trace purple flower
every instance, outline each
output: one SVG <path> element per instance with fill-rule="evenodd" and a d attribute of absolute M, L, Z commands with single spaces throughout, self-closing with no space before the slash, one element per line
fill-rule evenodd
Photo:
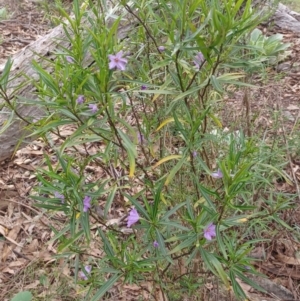
<path fill-rule="evenodd" d="M 211 177 L 218 179 L 222 178 L 223 176 L 223 174 L 219 168 L 217 171 L 218 172 L 215 172 L 211 173 Z"/>
<path fill-rule="evenodd" d="M 89 104 L 89 109 L 91 109 L 92 113 L 96 113 L 98 110 L 98 108 L 96 104 Z"/>
<path fill-rule="evenodd" d="M 78 104 L 83 104 L 85 99 L 86 98 L 82 95 L 78 95 L 78 97 L 76 101 Z"/>
<path fill-rule="evenodd" d="M 147 88 L 147 86 L 146 85 L 142 85 L 141 88 L 141 90 L 146 90 Z"/>
<path fill-rule="evenodd" d="M 140 217 L 136 209 L 134 207 L 130 212 L 128 218 L 127 226 L 128 228 L 132 226 L 134 224 L 139 221 Z"/>
<path fill-rule="evenodd" d="M 145 138 L 143 134 L 139 133 L 137 135 L 138 142 L 139 144 L 143 144 L 145 140 Z"/>
<path fill-rule="evenodd" d="M 90 207 L 91 209 L 91 197 L 89 196 L 85 196 L 83 200 L 83 212 L 87 212 Z"/>
<path fill-rule="evenodd" d="M 192 154 L 194 158 L 197 157 L 198 154 L 197 151 L 193 151 Z"/>
<path fill-rule="evenodd" d="M 156 248 L 160 247 L 159 246 L 159 243 L 155 240 L 153 243 L 153 247 Z"/>
<path fill-rule="evenodd" d="M 54 197 L 60 199 L 62 204 L 63 202 L 64 204 L 64 195 L 63 195 L 56 191 L 55 193 L 54 191 Z"/>
<path fill-rule="evenodd" d="M 216 236 L 216 228 L 215 230 L 216 226 L 212 223 L 210 223 L 204 230 L 204 237 L 208 240 L 212 240 L 212 238 Z"/>
<path fill-rule="evenodd" d="M 159 46 L 158 48 L 159 52 L 163 52 L 165 49 L 165 47 L 163 46 Z"/>
<path fill-rule="evenodd" d="M 202 53 L 201 52 L 197 52 L 199 53 L 194 57 L 194 61 L 193 61 L 197 69 L 199 70 L 201 66 L 205 59 Z"/>
<path fill-rule="evenodd" d="M 70 56 L 66 56 L 66 58 L 67 62 L 72 63 L 74 63 L 74 58 Z"/>
<path fill-rule="evenodd" d="M 116 68 L 123 71 L 125 68 L 127 63 L 127 59 L 123 58 L 123 51 L 119 51 L 117 54 L 113 55 L 108 55 L 109 61 L 110 59 L 109 65 L 109 69 L 113 69 Z"/>
<path fill-rule="evenodd" d="M 82 271 L 81 270 L 79 274 L 80 278 L 82 278 L 83 280 L 87 280 L 88 278 L 86 274 L 90 274 L 91 272 L 92 267 L 90 266 L 85 266 L 85 268 L 84 268 L 86 273 L 85 273 Z"/>

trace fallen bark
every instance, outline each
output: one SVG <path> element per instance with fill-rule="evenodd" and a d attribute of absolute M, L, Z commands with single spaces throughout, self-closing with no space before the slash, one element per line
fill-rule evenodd
<path fill-rule="evenodd" d="M 300 13 L 295 12 L 291 10 L 286 6 L 280 3 L 279 4 L 278 8 L 273 16 L 270 21 L 274 23 L 277 27 L 281 29 L 285 29 L 300 34 Z"/>

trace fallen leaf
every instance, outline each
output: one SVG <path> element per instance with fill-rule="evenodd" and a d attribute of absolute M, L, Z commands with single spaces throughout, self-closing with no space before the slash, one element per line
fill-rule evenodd
<path fill-rule="evenodd" d="M 273 256 L 278 260 L 280 260 L 280 261 L 285 263 L 286 264 L 295 265 L 299 266 L 300 264 L 300 259 L 299 259 L 292 257 L 286 256 L 282 254 L 279 253 L 276 255 Z"/>
<path fill-rule="evenodd" d="M 295 105 L 291 104 L 287 107 L 287 110 L 299 110 L 299 107 Z"/>
<path fill-rule="evenodd" d="M 24 287 L 26 289 L 32 289 L 36 288 L 40 285 L 40 281 L 38 280 L 36 280 L 32 283 L 31 283 Z"/>

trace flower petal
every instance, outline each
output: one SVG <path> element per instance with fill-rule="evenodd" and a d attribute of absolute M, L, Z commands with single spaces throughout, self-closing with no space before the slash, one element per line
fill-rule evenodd
<path fill-rule="evenodd" d="M 130 212 L 128 218 L 127 226 L 128 228 L 132 226 L 134 224 L 139 221 L 140 217 L 136 209 L 134 207 Z"/>
<path fill-rule="evenodd" d="M 156 240 L 153 242 L 153 246 L 154 248 L 158 248 L 159 246 L 158 242 Z"/>
<path fill-rule="evenodd" d="M 212 240 L 212 238 L 216 236 L 216 226 L 212 223 L 210 223 L 204 230 L 204 237 L 208 240 Z"/>
<path fill-rule="evenodd" d="M 219 168 L 217 171 L 217 172 L 210 173 L 212 174 L 210 175 L 214 178 L 219 179 L 223 177 L 223 174 Z"/>

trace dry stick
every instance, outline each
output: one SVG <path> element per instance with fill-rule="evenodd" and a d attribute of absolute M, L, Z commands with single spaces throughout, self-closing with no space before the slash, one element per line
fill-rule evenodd
<path fill-rule="evenodd" d="M 251 107 L 250 98 L 248 94 L 249 89 L 246 86 L 243 99 L 243 102 L 245 106 L 246 111 L 246 115 L 247 133 L 248 137 L 252 138 L 251 125 L 251 119 L 250 121 L 251 115 Z"/>
<path fill-rule="evenodd" d="M 8 97 L 6 93 L 2 88 L 0 85 L 0 96 L 2 96 L 5 102 L 9 107 L 17 116 L 17 117 L 21 119 L 20 120 L 24 121 L 27 125 L 29 125 L 32 123 L 30 122 L 21 116 L 14 106 L 12 105 L 11 100 L 15 99 L 14 98 L 14 96 Z"/>

